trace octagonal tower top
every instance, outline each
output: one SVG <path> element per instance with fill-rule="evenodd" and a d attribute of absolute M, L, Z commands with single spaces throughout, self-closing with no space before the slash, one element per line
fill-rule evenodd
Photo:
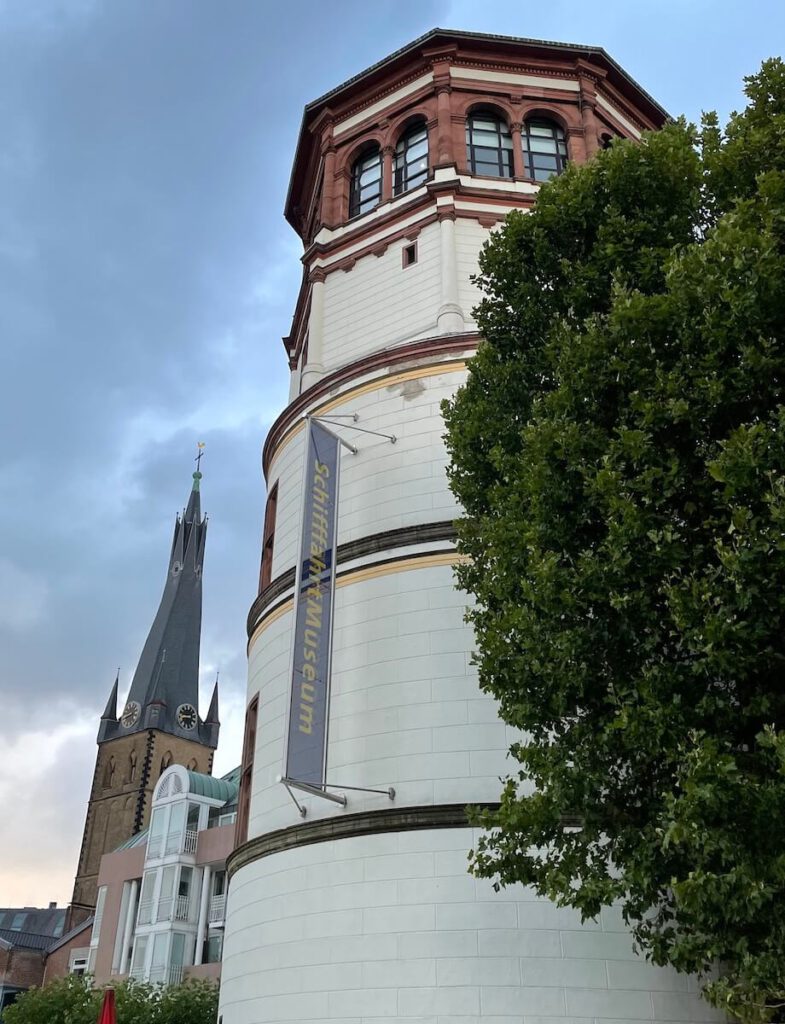
<path fill-rule="evenodd" d="M 438 94 L 486 91 L 494 106 L 504 103 L 511 122 L 521 121 L 539 109 L 561 120 L 574 137 L 583 132 L 584 138 L 572 144 L 572 160 L 589 156 L 607 140 L 616 136 L 638 136 L 642 130 L 660 128 L 668 118 L 667 112 L 601 47 L 435 28 L 308 104 L 304 110 L 285 207 L 286 219 L 308 245 L 322 226 L 333 228 L 352 219 L 348 204 L 348 179 L 345 189 L 325 176 L 325 166 L 343 178 L 343 166 L 371 139 L 388 146 L 402 116 L 404 120 L 418 107 L 436 128 Z M 442 130 L 432 167 L 451 164 L 466 171 L 466 156 L 460 144 L 464 118 L 454 99 L 448 104 L 456 129 L 448 139 Z"/>

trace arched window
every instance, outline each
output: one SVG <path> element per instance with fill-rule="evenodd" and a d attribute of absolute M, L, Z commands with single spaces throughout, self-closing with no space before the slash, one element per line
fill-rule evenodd
<path fill-rule="evenodd" d="M 114 783 L 115 767 L 115 760 L 113 756 L 111 756 L 105 766 L 103 778 L 103 788 L 112 788 Z"/>
<path fill-rule="evenodd" d="M 188 770 L 195 772 L 198 770 L 198 766 L 196 758 L 191 758 L 187 766 Z"/>
<path fill-rule="evenodd" d="M 131 784 L 136 780 L 137 762 L 137 754 L 135 750 L 132 750 L 129 756 L 129 767 L 128 780 Z"/>
<path fill-rule="evenodd" d="M 471 174 L 509 178 L 513 176 L 513 143 L 507 124 L 494 112 L 480 110 L 470 114 L 467 120 L 466 128 L 467 161 Z"/>
<path fill-rule="evenodd" d="M 411 126 L 401 137 L 396 145 L 394 159 L 394 194 L 398 195 L 416 187 L 426 180 L 428 172 L 428 142 L 427 129 L 424 122 L 420 122 Z"/>
<path fill-rule="evenodd" d="M 545 181 L 562 172 L 565 168 L 568 160 L 565 136 L 561 127 L 551 121 L 543 119 L 532 119 L 523 125 L 522 138 L 524 162 L 527 176 L 536 181 Z"/>
<path fill-rule="evenodd" d="M 173 757 L 171 751 L 167 751 L 164 755 L 162 759 L 160 769 L 159 776 L 171 765 L 173 761 Z"/>
<path fill-rule="evenodd" d="M 382 178 L 382 160 L 381 151 L 377 145 L 364 151 L 355 161 L 352 167 L 350 193 L 349 216 L 354 217 L 374 209 L 379 203 L 381 198 Z"/>

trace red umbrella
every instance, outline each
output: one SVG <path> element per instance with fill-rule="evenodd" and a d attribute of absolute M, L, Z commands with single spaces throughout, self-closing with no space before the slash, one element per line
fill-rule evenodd
<path fill-rule="evenodd" d="M 115 994 L 113 989 L 107 988 L 104 992 L 104 997 L 102 1007 L 98 1019 L 97 1024 L 116 1024 L 116 1019 Z"/>

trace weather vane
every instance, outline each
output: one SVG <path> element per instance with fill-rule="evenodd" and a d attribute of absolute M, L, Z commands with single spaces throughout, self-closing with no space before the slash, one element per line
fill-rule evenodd
<path fill-rule="evenodd" d="M 205 443 L 203 442 L 198 442 L 197 445 L 198 453 L 195 459 L 197 472 L 201 471 L 200 470 L 200 465 L 201 459 L 204 453 Z"/>

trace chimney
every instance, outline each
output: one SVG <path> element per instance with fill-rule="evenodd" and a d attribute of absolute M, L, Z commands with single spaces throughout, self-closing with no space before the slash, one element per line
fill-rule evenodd
<path fill-rule="evenodd" d="M 57 908 L 57 902 L 55 901 L 50 901 L 49 904 L 48 909 L 52 910 Z"/>

